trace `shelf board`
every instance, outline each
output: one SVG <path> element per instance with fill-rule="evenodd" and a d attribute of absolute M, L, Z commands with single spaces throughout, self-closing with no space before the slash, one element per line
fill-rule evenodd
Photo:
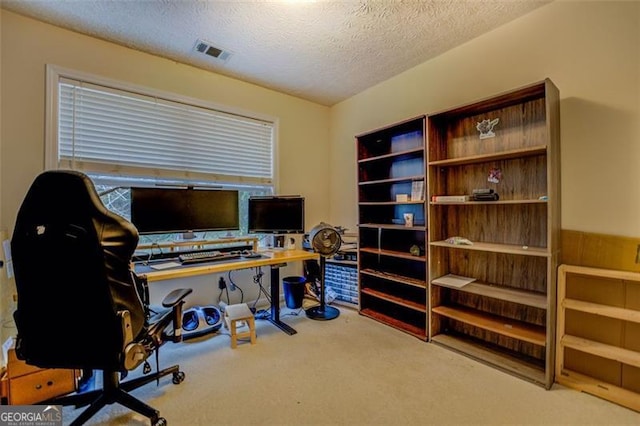
<path fill-rule="evenodd" d="M 597 277 L 608 278 L 618 280 L 623 280 L 640 282 L 640 272 L 627 271 L 607 269 L 588 267 L 575 265 L 561 264 L 558 269 L 559 275 L 565 275 L 568 273 L 583 275 L 590 277 Z"/>
<path fill-rule="evenodd" d="M 488 204 L 497 205 L 511 205 L 534 204 L 543 204 L 548 202 L 547 200 L 531 199 L 523 199 L 521 200 L 509 200 L 487 201 L 476 201 L 454 202 L 430 202 L 429 205 L 471 205 L 469 206 L 478 205 L 490 205 Z"/>
<path fill-rule="evenodd" d="M 358 183 L 360 186 L 373 185 L 385 184 L 403 182 L 415 181 L 419 181 L 424 180 L 424 175 L 415 175 L 413 176 L 408 176 L 391 178 L 375 180 L 366 181 L 362 181 Z"/>
<path fill-rule="evenodd" d="M 363 228 L 385 229 L 396 230 L 419 231 L 426 231 L 426 225 L 420 225 L 422 226 L 415 225 L 410 227 L 403 225 L 388 224 L 366 223 L 358 224 L 358 227 Z"/>
<path fill-rule="evenodd" d="M 361 269 L 360 273 L 378 278 L 412 286 L 426 289 L 426 281 L 421 280 L 390 273 L 373 270 L 368 268 L 366 269 Z"/>
<path fill-rule="evenodd" d="M 359 312 L 363 315 L 380 322 L 410 334 L 421 339 L 426 339 L 426 328 L 418 327 L 412 324 L 407 323 L 373 310 L 371 309 L 363 309 Z"/>
<path fill-rule="evenodd" d="M 257 248 L 258 241 L 258 237 L 234 237 L 230 238 L 223 238 L 212 240 L 204 240 L 198 239 L 156 243 L 150 244 L 141 244 L 137 246 L 136 250 L 143 250 L 163 248 L 169 248 L 172 250 L 179 247 L 185 247 L 189 248 L 196 247 L 202 247 L 214 245 L 222 245 L 233 244 L 241 242 L 249 243 L 253 245 Z"/>
<path fill-rule="evenodd" d="M 432 308 L 432 312 L 476 327 L 509 337 L 524 341 L 540 346 L 546 346 L 546 337 L 544 327 L 530 324 L 515 320 L 461 307 L 439 306 Z"/>
<path fill-rule="evenodd" d="M 430 243 L 431 246 L 443 247 L 455 249 L 480 251 L 531 256 L 546 257 L 550 257 L 550 254 L 545 247 L 529 247 L 525 249 L 524 246 L 508 244 L 485 243 L 481 242 L 474 242 L 473 245 L 457 245 L 448 243 L 445 241 L 435 241 Z"/>
<path fill-rule="evenodd" d="M 593 378 L 565 368 L 556 374 L 556 381 L 560 384 L 574 389 L 583 392 L 605 399 L 640 412 L 640 394 L 624 388 L 599 380 Z"/>
<path fill-rule="evenodd" d="M 368 288 L 361 288 L 361 293 L 402 306 L 408 308 L 415 310 L 422 313 L 426 313 L 426 303 L 422 304 L 406 299 L 386 293 L 378 291 Z"/>
<path fill-rule="evenodd" d="M 546 154 L 547 149 L 547 145 L 541 145 L 530 147 L 486 154 L 455 158 L 431 161 L 429 162 L 429 166 L 436 166 L 440 167 L 449 166 L 453 166 L 470 164 L 507 159 Z"/>
<path fill-rule="evenodd" d="M 357 261 L 347 260 L 339 260 L 332 258 L 327 258 L 326 261 L 327 264 L 332 264 L 342 266 L 348 266 L 350 267 L 357 266 Z"/>
<path fill-rule="evenodd" d="M 398 205 L 417 205 L 424 204 L 425 200 L 412 200 L 414 201 L 408 200 L 410 201 L 366 201 L 357 203 L 361 206 L 377 206 Z"/>
<path fill-rule="evenodd" d="M 475 281 L 462 287 L 449 286 L 440 284 L 430 283 L 433 285 L 450 288 L 459 291 L 469 293 L 524 305 L 542 309 L 547 309 L 547 299 L 545 295 L 528 291 L 517 290 L 501 286 L 491 285 Z"/>
<path fill-rule="evenodd" d="M 369 157 L 367 158 L 359 159 L 358 162 L 360 164 L 371 162 L 384 160 L 395 159 L 398 157 L 418 157 L 424 154 L 424 147 L 420 147 L 416 148 L 402 151 L 394 152 L 378 156 Z"/>
<path fill-rule="evenodd" d="M 606 305 L 588 302 L 572 299 L 566 299 L 562 302 L 562 306 L 566 309 L 569 309 L 602 316 L 614 318 L 635 323 L 640 323 L 640 311 L 622 308 Z"/>
<path fill-rule="evenodd" d="M 546 385 L 546 379 L 544 370 L 539 366 L 526 362 L 519 358 L 514 357 L 502 351 L 493 350 L 470 342 L 462 338 L 445 334 L 439 334 L 431 337 L 431 341 L 438 344 L 454 350 L 472 358 L 491 365 L 508 372 L 541 385 Z"/>
<path fill-rule="evenodd" d="M 560 344 L 566 347 L 583 352 L 622 363 L 628 365 L 640 368 L 640 352 L 635 351 L 590 340 L 566 334 L 560 339 Z"/>
<path fill-rule="evenodd" d="M 415 261 L 422 262 L 426 262 L 426 256 L 414 256 L 409 253 L 405 252 L 396 251 L 388 250 L 373 248 L 369 248 L 363 247 L 360 251 L 372 254 L 405 259 Z"/>

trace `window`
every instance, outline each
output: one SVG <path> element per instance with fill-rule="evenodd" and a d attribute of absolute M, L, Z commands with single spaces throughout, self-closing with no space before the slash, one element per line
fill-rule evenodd
<path fill-rule="evenodd" d="M 64 168 L 83 171 L 92 178 L 106 206 L 129 219 L 129 186 L 178 185 L 213 186 L 240 190 L 241 233 L 246 233 L 246 201 L 251 194 L 272 194 L 274 187 L 274 163 L 276 120 L 244 112 L 227 110 L 202 101 L 88 75 L 52 66 L 47 66 L 47 122 L 46 165 L 48 169 Z M 153 240 L 173 238 L 173 236 L 153 236 Z M 210 239 L 216 235 L 205 235 Z"/>

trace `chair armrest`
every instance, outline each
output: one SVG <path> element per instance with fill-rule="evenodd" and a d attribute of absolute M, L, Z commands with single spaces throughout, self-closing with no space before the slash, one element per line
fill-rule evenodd
<path fill-rule="evenodd" d="M 118 318 L 120 318 L 123 336 L 123 343 L 121 360 L 121 364 L 125 371 L 133 370 L 136 368 L 148 357 L 149 353 L 146 349 L 145 346 L 138 342 L 134 342 L 132 331 L 131 316 L 128 310 L 117 311 Z"/>
<path fill-rule="evenodd" d="M 173 307 L 183 300 L 186 296 L 192 293 L 192 289 L 189 288 L 185 289 L 178 289 L 174 290 L 165 297 L 162 302 L 162 306 L 166 308 Z"/>

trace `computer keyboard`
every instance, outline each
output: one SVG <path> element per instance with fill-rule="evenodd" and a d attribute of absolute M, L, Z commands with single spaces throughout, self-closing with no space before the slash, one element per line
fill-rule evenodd
<path fill-rule="evenodd" d="M 241 251 L 241 256 L 246 259 L 262 258 L 263 256 L 259 253 L 251 251 L 245 250 L 242 253 Z"/>
<path fill-rule="evenodd" d="M 226 252 L 228 253 L 217 251 L 205 251 L 201 252 L 187 253 L 179 255 L 179 260 L 183 265 L 186 264 L 200 263 L 216 261 L 221 261 L 235 259 L 240 258 L 241 254 L 237 252 Z"/>

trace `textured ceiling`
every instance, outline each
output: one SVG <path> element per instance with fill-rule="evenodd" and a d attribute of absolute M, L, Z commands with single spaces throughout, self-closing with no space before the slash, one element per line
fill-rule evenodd
<path fill-rule="evenodd" d="M 180 0 L 0 0 L 1 5 L 5 9 L 106 40 L 246 81 L 326 105 L 332 105 L 531 11 L 549 1 L 517 0 L 446 0 L 400 1 L 388 0 L 366 1 L 291 0 L 287 1 Z M 225 62 L 196 52 L 194 48 L 199 38 L 232 52 L 232 56 Z"/>

